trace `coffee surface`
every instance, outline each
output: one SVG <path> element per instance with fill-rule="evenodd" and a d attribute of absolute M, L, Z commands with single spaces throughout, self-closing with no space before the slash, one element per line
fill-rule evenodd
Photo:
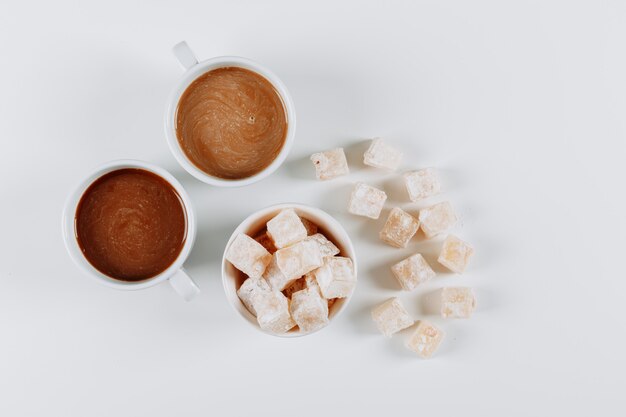
<path fill-rule="evenodd" d="M 104 175 L 91 184 L 82 196 L 77 208 L 75 218 L 75 232 L 78 243 L 86 259 L 99 271 L 113 278 L 125 281 L 140 281 L 157 275 L 166 269 L 177 259 L 186 239 L 186 213 L 180 197 L 176 191 L 166 180 L 151 172 L 140 169 L 121 169 Z"/>
<path fill-rule="evenodd" d="M 202 75 L 192 82 L 179 99 L 176 117 L 176 132 L 178 140 L 185 154 L 199 169 L 213 176 L 225 179 L 242 179 L 255 175 L 272 163 L 279 153 L 286 139 L 288 123 L 282 99 L 271 83 L 259 74 L 239 67 L 226 67 L 210 71 Z"/>

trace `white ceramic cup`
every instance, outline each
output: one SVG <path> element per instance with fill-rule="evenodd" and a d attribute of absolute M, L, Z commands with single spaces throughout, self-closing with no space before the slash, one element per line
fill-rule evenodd
<path fill-rule="evenodd" d="M 104 285 L 121 290 L 138 290 L 150 287 L 165 281 L 169 281 L 173 288 L 187 301 L 191 300 L 199 291 L 198 287 L 183 269 L 183 264 L 187 258 L 194 244 L 197 226 L 194 212 L 190 198 L 180 183 L 167 171 L 157 166 L 142 161 L 132 160 L 116 160 L 104 164 L 85 177 L 69 196 L 66 201 L 62 218 L 62 228 L 65 245 L 70 256 L 76 265 L 88 275 Z M 178 257 L 166 270 L 151 278 L 137 282 L 130 282 L 117 280 L 104 274 L 91 265 L 82 252 L 76 239 L 75 224 L 75 215 L 78 204 L 85 191 L 97 179 L 108 173 L 126 168 L 137 168 L 149 171 L 159 176 L 168 182 L 176 191 L 182 200 L 186 215 L 186 239 L 183 247 Z"/>
<path fill-rule="evenodd" d="M 321 209 L 301 204 L 286 203 L 268 207 L 260 210 L 247 217 L 235 230 L 226 244 L 222 261 L 222 280 L 227 299 L 240 316 L 257 329 L 273 336 L 286 337 L 294 337 L 303 336 L 315 333 L 303 333 L 298 330 L 293 330 L 283 334 L 276 334 L 264 331 L 259 325 L 255 317 L 245 306 L 237 294 L 237 290 L 246 277 L 224 258 L 228 249 L 237 235 L 243 233 L 254 237 L 261 230 L 265 228 L 266 223 L 283 209 L 293 208 L 298 215 L 316 224 L 324 235 L 340 249 L 340 255 L 351 259 L 353 263 L 355 276 L 358 276 L 356 254 L 349 235 L 337 220 Z M 347 298 L 337 299 L 330 309 L 328 319 L 332 322 L 346 307 L 355 291 Z"/>
<path fill-rule="evenodd" d="M 174 46 L 173 52 L 185 72 L 176 85 L 169 97 L 165 115 L 165 132 L 168 145 L 175 158 L 186 171 L 199 180 L 214 186 L 231 187 L 244 186 L 260 181 L 274 172 L 285 160 L 290 150 L 295 137 L 296 123 L 295 107 L 287 89 L 280 79 L 271 71 L 260 64 L 246 58 L 231 56 L 214 57 L 199 63 L 189 46 L 184 41 Z M 279 153 L 272 163 L 260 172 L 247 178 L 230 180 L 216 177 L 203 171 L 191 162 L 180 146 L 176 133 L 176 114 L 179 100 L 189 85 L 201 75 L 212 70 L 224 67 L 239 67 L 250 70 L 259 74 L 271 82 L 282 99 L 285 108 L 288 125 L 285 141 Z"/>

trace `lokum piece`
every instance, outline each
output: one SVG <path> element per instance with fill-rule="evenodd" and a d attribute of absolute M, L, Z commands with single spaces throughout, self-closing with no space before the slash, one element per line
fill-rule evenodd
<path fill-rule="evenodd" d="M 375 138 L 364 155 L 364 163 L 369 166 L 391 170 L 396 170 L 402 161 L 403 154 L 399 151 L 386 143 L 383 139 Z"/>
<path fill-rule="evenodd" d="M 426 237 L 431 238 L 450 229 L 455 223 L 457 219 L 453 209 L 449 202 L 442 202 L 421 210 L 419 211 L 419 221 Z"/>
<path fill-rule="evenodd" d="M 385 224 L 379 235 L 382 240 L 392 246 L 400 248 L 406 247 L 407 243 L 415 234 L 419 228 L 419 224 L 418 220 L 398 207 L 394 207 L 390 212 Z"/>
<path fill-rule="evenodd" d="M 427 321 L 421 320 L 413 333 L 409 338 L 406 344 L 407 348 L 413 351 L 423 358 L 430 358 L 440 345 L 443 339 L 444 335 L 443 331 L 438 328 Z"/>
<path fill-rule="evenodd" d="M 271 289 L 267 282 L 262 278 L 247 278 L 237 291 L 237 293 L 240 299 L 251 313 L 256 316 L 256 312 L 255 305 L 260 298 L 270 293 Z"/>
<path fill-rule="evenodd" d="M 289 246 L 307 237 L 307 231 L 300 218 L 293 209 L 283 209 L 279 214 L 267 222 L 267 233 L 273 241 L 275 246 L 279 249 Z"/>
<path fill-rule="evenodd" d="M 322 180 L 329 180 L 349 173 L 349 170 L 343 148 L 338 148 L 331 150 L 313 154 L 310 158 L 315 166 L 317 179 Z"/>
<path fill-rule="evenodd" d="M 382 334 L 387 337 L 391 337 L 395 333 L 401 330 L 410 327 L 415 322 L 408 313 L 398 298 L 391 298 L 373 309 L 371 313 L 374 321 L 377 327 Z"/>
<path fill-rule="evenodd" d="M 330 257 L 339 254 L 340 250 L 330 241 L 321 233 L 317 233 L 308 237 L 304 240 L 315 242 L 319 247 L 322 257 Z"/>
<path fill-rule="evenodd" d="M 252 238 L 244 234 L 239 234 L 233 241 L 227 251 L 226 255 L 226 259 L 238 269 L 250 277 L 261 277 L 267 266 L 271 260 L 272 256 L 263 246 Z"/>
<path fill-rule="evenodd" d="M 418 285 L 431 279 L 435 276 L 435 273 L 422 255 L 418 253 L 411 256 L 392 266 L 391 269 L 403 289 L 409 291 L 415 289 Z"/>
<path fill-rule="evenodd" d="M 445 318 L 470 318 L 476 306 L 476 300 L 471 288 L 461 287 L 447 287 L 442 289 L 441 300 L 441 315 Z"/>
<path fill-rule="evenodd" d="M 385 192 L 361 182 L 358 182 L 355 186 L 351 194 L 348 207 L 349 212 L 356 215 L 368 217 L 374 219 L 378 219 L 381 211 L 386 200 L 387 196 Z"/>
<path fill-rule="evenodd" d="M 329 321 L 328 314 L 329 313 L 327 300 L 322 297 L 319 292 L 312 288 L 295 292 L 292 296 L 290 306 L 290 310 L 292 318 L 297 324 L 302 332 L 309 333 L 319 329 L 327 325 Z"/>
<path fill-rule="evenodd" d="M 357 279 L 356 278 L 352 261 L 350 258 L 342 257 L 330 257 L 325 259 L 324 265 L 314 271 L 313 273 L 322 293 L 323 297 L 327 299 L 338 298 L 344 298 L 349 296 L 355 288 Z"/>
<path fill-rule="evenodd" d="M 436 171 L 432 168 L 427 168 L 419 170 L 407 172 L 403 175 L 406 187 L 410 200 L 414 202 L 440 193 L 441 187 Z"/>
<path fill-rule="evenodd" d="M 278 334 L 287 332 L 296 325 L 291 316 L 289 310 L 289 300 L 281 292 L 273 291 L 259 298 L 255 304 L 255 308 L 257 313 L 257 320 L 261 328 L 267 331 Z"/>
<path fill-rule="evenodd" d="M 469 261 L 474 252 L 473 248 L 465 242 L 458 238 L 452 235 L 448 235 L 443 244 L 440 254 L 438 258 L 438 262 L 452 271 L 460 274 L 464 272 Z"/>
<path fill-rule="evenodd" d="M 323 258 L 319 246 L 316 242 L 308 240 L 304 240 L 295 244 L 279 250 L 274 254 L 278 267 L 287 280 L 294 280 L 319 267 L 323 264 Z"/>

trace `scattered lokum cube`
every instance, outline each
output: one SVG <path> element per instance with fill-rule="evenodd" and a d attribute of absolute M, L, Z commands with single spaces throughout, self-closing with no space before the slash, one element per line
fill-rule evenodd
<path fill-rule="evenodd" d="M 441 296 L 441 315 L 445 318 L 469 318 L 472 314 L 476 306 L 476 300 L 471 288 L 461 287 L 446 287 L 448 288 L 443 288 Z"/>
<path fill-rule="evenodd" d="M 300 218 L 293 209 L 284 209 L 267 223 L 267 233 L 270 237 L 278 249 L 289 246 L 307 237 L 307 231 Z"/>
<path fill-rule="evenodd" d="M 402 161 L 403 154 L 388 144 L 384 140 L 377 138 L 372 141 L 370 146 L 364 155 L 364 163 L 369 166 L 391 170 L 396 170 Z"/>
<path fill-rule="evenodd" d="M 465 242 L 452 235 L 448 235 L 443 244 L 442 249 L 438 258 L 438 262 L 452 271 L 460 274 L 463 273 L 470 259 L 474 252 L 473 248 Z"/>
<path fill-rule="evenodd" d="M 271 289 L 267 282 L 262 278 L 247 278 L 237 291 L 239 297 L 249 311 L 256 316 L 256 312 L 255 305 L 260 298 L 270 293 Z"/>
<path fill-rule="evenodd" d="M 430 207 L 420 210 L 419 215 L 419 220 L 421 224 L 421 227 L 426 237 L 430 238 L 446 231 L 454 225 L 457 219 L 453 209 L 449 202 L 441 202 Z"/>
<path fill-rule="evenodd" d="M 428 281 L 434 277 L 435 273 L 420 253 L 418 253 L 407 258 L 396 264 L 390 268 L 404 290 L 410 291 L 414 289 L 421 283 Z"/>
<path fill-rule="evenodd" d="M 290 305 L 290 310 L 292 317 L 299 327 L 302 332 L 309 333 L 319 329 L 327 325 L 329 321 L 328 316 L 328 302 L 316 290 L 312 289 L 306 289 L 293 293 Z"/>
<path fill-rule="evenodd" d="M 409 338 L 406 344 L 407 347 L 423 358 L 429 358 L 439 347 L 444 336 L 444 332 L 427 321 L 421 320 L 413 333 Z"/>
<path fill-rule="evenodd" d="M 316 170 L 316 177 L 320 180 L 328 180 L 340 176 L 349 174 L 349 170 L 343 148 L 337 148 L 332 150 L 313 154 L 311 158 Z"/>
<path fill-rule="evenodd" d="M 410 327 L 415 322 L 408 313 L 398 298 L 391 298 L 373 309 L 371 313 L 374 322 L 381 333 L 387 337 L 391 337 L 395 333 L 401 330 Z"/>
<path fill-rule="evenodd" d="M 294 280 L 315 269 L 321 266 L 323 262 L 323 258 L 319 246 L 316 242 L 308 240 L 303 240 L 291 246 L 279 250 L 274 254 L 278 266 L 280 270 L 284 275 L 287 280 Z"/>
<path fill-rule="evenodd" d="M 244 234 L 239 234 L 232 242 L 226 254 L 226 259 L 238 269 L 250 277 L 261 277 L 267 266 L 271 260 L 272 256 L 263 246 L 252 238 Z"/>
<path fill-rule="evenodd" d="M 368 217 L 374 219 L 378 219 L 381 211 L 386 200 L 387 196 L 385 192 L 361 182 L 358 182 L 355 186 L 351 194 L 348 207 L 348 211 L 353 214 Z"/>
<path fill-rule="evenodd" d="M 324 265 L 314 271 L 313 273 L 322 293 L 323 297 L 327 299 L 348 297 L 352 292 L 356 285 L 356 278 L 352 261 L 350 258 L 340 257 L 329 257 L 325 259 Z"/>
<path fill-rule="evenodd" d="M 398 207 L 394 207 L 391 211 L 382 230 L 379 235 L 382 240 L 392 246 L 400 248 L 406 247 L 407 243 L 415 234 L 419 228 L 419 224 L 418 220 Z"/>
<path fill-rule="evenodd" d="M 410 200 L 414 202 L 437 194 L 441 191 L 441 186 L 437 174 L 435 170 L 431 168 L 426 168 L 420 170 L 407 172 L 403 175 L 404 177 L 406 187 Z"/>

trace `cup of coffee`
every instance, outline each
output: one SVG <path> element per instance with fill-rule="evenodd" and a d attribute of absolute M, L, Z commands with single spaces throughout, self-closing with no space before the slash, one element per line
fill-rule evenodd
<path fill-rule="evenodd" d="M 199 180 L 212 185 L 230 187 L 252 184 L 270 175 L 283 163 L 293 143 L 296 125 L 295 109 L 291 98 L 285 86 L 277 76 L 264 66 L 245 58 L 229 56 L 216 57 L 199 63 L 187 43 L 181 42 L 173 48 L 175 56 L 186 71 L 181 78 L 170 95 L 165 116 L 165 126 L 167 142 L 174 156 L 184 169 Z"/>
<path fill-rule="evenodd" d="M 200 290 L 182 267 L 193 246 L 196 234 L 196 221 L 190 198 L 181 185 L 170 173 L 159 167 L 145 162 L 132 160 L 118 160 L 104 164 L 85 178 L 68 197 L 64 209 L 62 222 L 65 245 L 70 256 L 77 266 L 89 275 L 107 286 L 123 290 L 138 290 L 168 281 L 185 300 L 191 300 Z"/>

